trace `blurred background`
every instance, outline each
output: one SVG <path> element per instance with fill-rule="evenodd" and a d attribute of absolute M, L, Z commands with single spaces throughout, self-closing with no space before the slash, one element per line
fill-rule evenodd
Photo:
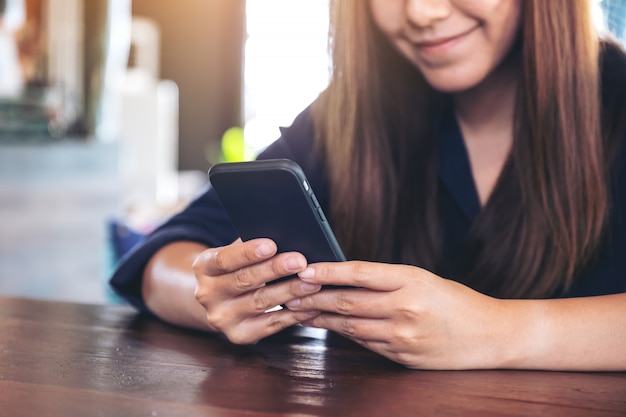
<path fill-rule="evenodd" d="M 217 161 L 249 159 L 279 136 L 279 126 L 288 126 L 296 115 L 311 102 L 328 83 L 329 60 L 327 52 L 328 0 L 17 0 L 0 0 L 0 295 L 95 303 L 119 303 L 105 284 L 120 256 L 141 236 L 184 205 L 206 185 L 206 170 Z M 626 35 L 626 0 L 596 0 L 596 23 L 603 31 L 623 40 Z"/>

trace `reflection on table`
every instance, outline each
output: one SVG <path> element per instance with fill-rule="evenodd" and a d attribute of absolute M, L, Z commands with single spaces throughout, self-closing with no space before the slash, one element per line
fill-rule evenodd
<path fill-rule="evenodd" d="M 434 372 L 407 370 L 340 337 L 317 330 L 296 327 L 249 347 L 234 346 L 220 337 L 174 328 L 124 306 L 96 306 L 5 298 L 0 298 L 0 416 L 77 416 L 100 415 L 141 416 L 241 416 L 246 415 L 381 416 L 451 415 L 458 416 L 531 416 L 542 415 L 577 416 L 626 416 L 626 373 L 580 373 L 501 371 Z"/>

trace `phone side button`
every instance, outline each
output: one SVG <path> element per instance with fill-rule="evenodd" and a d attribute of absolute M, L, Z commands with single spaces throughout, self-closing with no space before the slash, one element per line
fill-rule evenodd
<path fill-rule="evenodd" d="M 318 208 L 317 211 L 318 216 L 322 222 L 326 222 L 326 219 L 323 212 L 321 208 Z"/>
<path fill-rule="evenodd" d="M 316 198 L 314 194 L 310 193 L 309 195 L 312 202 L 315 208 L 319 208 L 320 207 L 319 203 Z"/>

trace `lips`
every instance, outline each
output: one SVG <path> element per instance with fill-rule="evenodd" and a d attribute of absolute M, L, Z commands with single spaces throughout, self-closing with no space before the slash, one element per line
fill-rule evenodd
<path fill-rule="evenodd" d="M 412 43 L 416 46 L 425 51 L 434 51 L 445 48 L 454 44 L 461 40 L 475 30 L 479 26 L 476 26 L 457 34 L 451 36 L 439 37 L 430 39 L 424 38 L 418 40 Z"/>

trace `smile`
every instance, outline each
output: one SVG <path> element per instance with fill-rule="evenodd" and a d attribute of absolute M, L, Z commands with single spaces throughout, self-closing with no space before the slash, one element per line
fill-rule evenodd
<path fill-rule="evenodd" d="M 443 37 L 432 39 L 427 39 L 421 40 L 415 43 L 421 52 L 426 53 L 440 53 L 446 51 L 463 40 L 475 30 L 479 26 L 475 26 L 464 32 L 448 37 Z"/>

